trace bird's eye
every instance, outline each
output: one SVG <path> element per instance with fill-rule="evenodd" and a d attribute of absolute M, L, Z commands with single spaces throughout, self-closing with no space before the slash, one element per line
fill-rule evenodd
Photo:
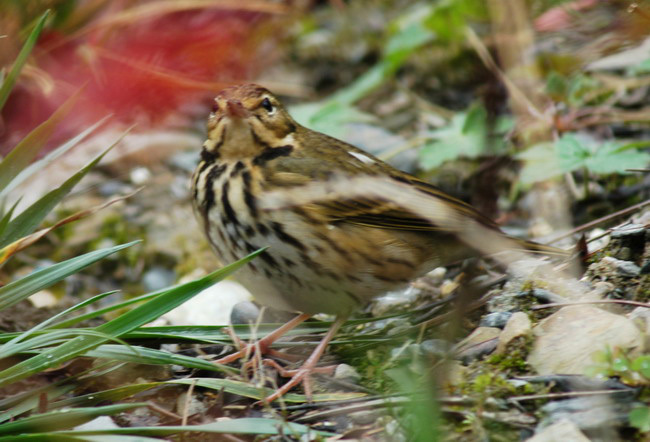
<path fill-rule="evenodd" d="M 261 106 L 269 113 L 273 113 L 275 109 L 269 98 L 263 98 L 265 99 L 261 102 Z"/>
<path fill-rule="evenodd" d="M 220 108 L 219 109 L 219 105 L 215 100 L 212 105 L 211 111 L 214 113 L 218 112 Z"/>

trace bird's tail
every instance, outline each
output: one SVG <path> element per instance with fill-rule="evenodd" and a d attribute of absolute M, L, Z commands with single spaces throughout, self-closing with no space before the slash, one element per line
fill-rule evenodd
<path fill-rule="evenodd" d="M 557 258 L 567 258 L 571 257 L 575 252 L 571 250 L 566 250 L 555 247 L 537 243 L 533 241 L 525 240 L 517 238 L 512 238 L 526 251 L 538 254 L 541 254 Z"/>

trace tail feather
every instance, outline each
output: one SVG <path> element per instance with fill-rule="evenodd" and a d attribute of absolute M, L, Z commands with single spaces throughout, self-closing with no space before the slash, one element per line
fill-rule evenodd
<path fill-rule="evenodd" d="M 512 238 L 525 249 L 525 251 L 542 254 L 553 257 L 563 258 L 567 258 L 573 255 L 574 252 L 570 250 L 566 250 L 555 247 L 537 243 L 533 241 L 519 239 L 517 238 Z"/>

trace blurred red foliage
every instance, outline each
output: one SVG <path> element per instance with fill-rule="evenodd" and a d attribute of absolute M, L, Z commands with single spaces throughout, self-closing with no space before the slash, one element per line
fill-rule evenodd
<path fill-rule="evenodd" d="M 79 29 L 67 34 L 55 29 L 45 29 L 33 53 L 32 60 L 23 72 L 2 112 L 2 126 L 0 136 L 0 153 L 6 153 L 31 130 L 43 121 L 71 95 L 83 86 L 83 92 L 74 110 L 58 128 L 51 142 L 59 143 L 106 115 L 113 114 L 113 120 L 128 124 L 137 123 L 138 128 L 163 127 L 188 123 L 188 117 L 204 109 L 208 99 L 218 90 L 232 82 L 240 82 L 252 79 L 275 58 L 280 26 L 286 23 L 282 4 L 259 2 L 260 8 L 199 8 L 180 10 L 167 2 L 160 2 L 167 10 L 154 10 L 155 2 L 149 2 L 130 9 L 112 9 L 104 11 Z"/>

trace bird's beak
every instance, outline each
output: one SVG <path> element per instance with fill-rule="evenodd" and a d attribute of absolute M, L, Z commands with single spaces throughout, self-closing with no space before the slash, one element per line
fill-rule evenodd
<path fill-rule="evenodd" d="M 226 112 L 228 116 L 238 118 L 243 118 L 248 115 L 248 111 L 239 100 L 227 100 L 226 107 Z"/>

